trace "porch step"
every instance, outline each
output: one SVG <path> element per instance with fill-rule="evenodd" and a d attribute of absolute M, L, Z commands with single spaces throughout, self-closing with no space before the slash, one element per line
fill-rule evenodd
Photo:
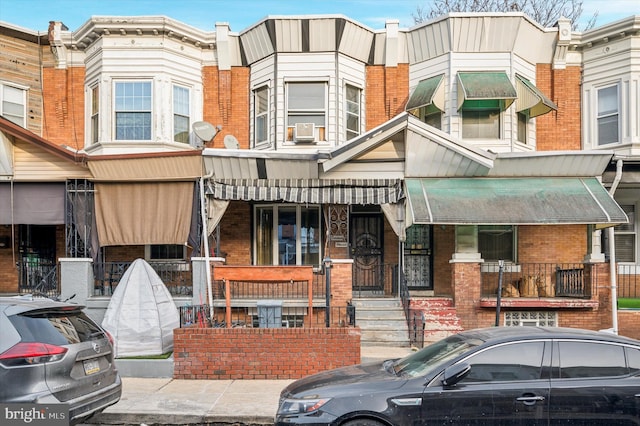
<path fill-rule="evenodd" d="M 400 301 L 396 299 L 374 298 L 358 298 L 351 301 L 356 308 L 356 324 L 361 330 L 361 346 L 369 346 L 409 347 L 409 341 L 406 318 Z"/>
<path fill-rule="evenodd" d="M 425 319 L 424 340 L 424 345 L 428 344 L 464 330 L 455 308 L 451 299 L 434 297 L 436 298 L 430 298 L 412 299 L 412 306 L 413 310 L 417 308 L 422 310 Z"/>

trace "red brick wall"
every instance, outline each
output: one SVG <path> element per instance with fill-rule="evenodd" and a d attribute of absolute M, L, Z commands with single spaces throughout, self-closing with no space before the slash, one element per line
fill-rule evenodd
<path fill-rule="evenodd" d="M 76 149 L 84 149 L 84 89 L 85 67 L 71 67 L 66 69 L 44 68 L 43 70 L 44 123 L 42 136 L 51 142 L 66 145 Z"/>
<path fill-rule="evenodd" d="M 536 143 L 538 151 L 565 150 L 581 150 L 581 68 L 575 66 L 564 69 L 552 70 L 550 64 L 537 64 L 536 86 L 557 105 L 558 110 L 536 117 L 536 131 L 537 139 Z"/>
<path fill-rule="evenodd" d="M 252 265 L 252 242 L 251 215 L 251 205 L 244 202 L 231 201 L 220 223 L 220 254 L 215 254 L 226 258 L 226 263 L 234 265 Z"/>
<path fill-rule="evenodd" d="M 618 313 L 618 334 L 625 336 L 631 337 L 635 339 L 640 339 L 640 311 L 632 310 L 619 310 Z"/>
<path fill-rule="evenodd" d="M 204 103 L 203 114 L 203 119 L 216 126 L 221 124 L 222 130 L 207 147 L 212 148 L 223 148 L 224 135 L 232 135 L 236 137 L 242 149 L 250 148 L 249 135 L 250 112 L 249 105 L 249 81 L 250 69 L 243 67 L 234 67 L 229 71 L 225 70 L 220 71 L 217 66 L 206 66 L 202 68 L 203 82 L 203 99 Z"/>
<path fill-rule="evenodd" d="M 302 328 L 262 329 L 242 328 L 230 329 L 208 328 L 183 328 L 174 330 L 174 379 L 213 379 L 218 380 L 241 379 L 294 379 L 325 370 L 360 363 L 360 330 L 356 328 Z"/>
<path fill-rule="evenodd" d="M 587 225 L 537 225 L 535 226 L 518 226 L 518 262 L 523 263 L 559 263 L 582 262 L 587 253 Z"/>
<path fill-rule="evenodd" d="M 366 129 L 369 130 L 381 124 L 404 111 L 404 107 L 408 98 L 409 90 L 409 68 L 408 64 L 400 64 L 396 67 L 370 66 L 366 67 L 366 91 L 367 95 L 366 104 Z"/>
<path fill-rule="evenodd" d="M 0 248 L 0 293 L 17 293 L 18 289 L 18 271 L 15 264 L 16 261 L 17 263 L 18 249 L 17 241 L 18 237 L 17 233 L 18 227 L 17 224 L 14 228 L 16 233 L 15 238 L 17 243 L 12 247 L 12 228 L 9 226 L 0 226 L 0 239 L 4 240 L 8 238 L 8 246 L 5 248 Z"/>

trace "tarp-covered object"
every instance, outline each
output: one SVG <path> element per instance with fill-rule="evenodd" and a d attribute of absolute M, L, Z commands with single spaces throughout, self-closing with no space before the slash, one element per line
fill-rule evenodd
<path fill-rule="evenodd" d="M 173 330 L 179 327 L 179 313 L 170 293 L 160 278 L 150 265 L 144 259 L 136 259 L 124 273 L 112 296 L 103 320 L 102 326 L 114 336 L 116 356 L 120 357 L 164 354 L 173 350 Z"/>

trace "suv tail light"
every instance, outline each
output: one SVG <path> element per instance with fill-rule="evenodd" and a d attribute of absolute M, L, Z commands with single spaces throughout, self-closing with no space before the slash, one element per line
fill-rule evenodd
<path fill-rule="evenodd" d="M 32 365 L 55 361 L 61 359 L 67 351 L 67 348 L 50 344 L 35 342 L 23 342 L 15 345 L 0 355 L 0 363 L 6 366 Z"/>

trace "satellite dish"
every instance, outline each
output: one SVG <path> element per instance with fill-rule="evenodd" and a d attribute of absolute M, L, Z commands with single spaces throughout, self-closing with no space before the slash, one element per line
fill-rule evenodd
<path fill-rule="evenodd" d="M 238 141 L 235 136 L 229 134 L 224 137 L 224 144 L 227 149 L 240 149 L 240 146 Z"/>
<path fill-rule="evenodd" d="M 199 121 L 193 123 L 192 128 L 195 134 L 201 139 L 206 142 L 208 142 L 212 140 L 221 128 L 221 126 L 216 127 L 209 123 L 205 121 Z"/>

